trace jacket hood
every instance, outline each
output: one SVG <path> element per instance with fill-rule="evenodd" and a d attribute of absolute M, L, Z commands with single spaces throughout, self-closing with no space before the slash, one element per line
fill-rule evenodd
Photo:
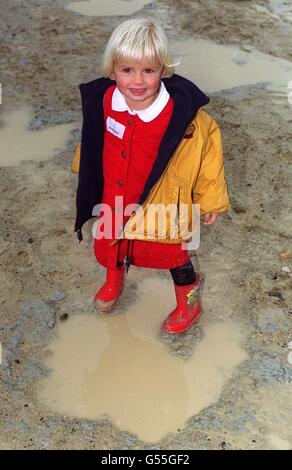
<path fill-rule="evenodd" d="M 80 166 L 78 178 L 77 198 L 76 202 L 77 208 L 77 214 L 75 228 L 79 240 L 82 240 L 81 228 L 86 221 L 93 217 L 92 210 L 95 205 L 101 202 L 103 193 L 103 152 L 104 132 L 103 97 L 106 91 L 111 85 L 115 85 L 115 81 L 102 77 L 87 83 L 79 84 L 82 102 L 83 120 L 82 133 Z M 191 81 L 175 73 L 172 77 L 162 79 L 166 88 L 173 100 L 174 104 L 173 112 L 168 126 L 160 145 L 157 157 L 147 180 L 145 186 L 138 202 L 141 206 L 146 199 L 151 189 L 156 183 L 162 174 L 181 140 L 184 136 L 186 129 L 200 108 L 209 103 L 210 99 Z"/>

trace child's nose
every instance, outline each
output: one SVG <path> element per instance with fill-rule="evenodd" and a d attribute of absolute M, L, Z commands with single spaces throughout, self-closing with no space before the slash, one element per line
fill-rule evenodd
<path fill-rule="evenodd" d="M 138 85 L 143 83 L 143 76 L 142 72 L 136 72 L 135 76 L 134 77 L 134 83 Z"/>

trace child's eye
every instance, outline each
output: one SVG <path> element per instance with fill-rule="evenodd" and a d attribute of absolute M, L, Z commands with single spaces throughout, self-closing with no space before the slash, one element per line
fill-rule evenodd
<path fill-rule="evenodd" d="M 152 73 L 155 71 L 153 70 L 154 69 L 149 68 L 145 69 L 145 72 L 148 73 Z"/>
<path fill-rule="evenodd" d="M 125 73 L 130 73 L 131 69 L 129 68 L 124 68 L 121 70 Z"/>

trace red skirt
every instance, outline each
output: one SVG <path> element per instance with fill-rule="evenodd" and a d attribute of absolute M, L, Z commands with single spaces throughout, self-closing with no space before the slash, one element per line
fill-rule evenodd
<path fill-rule="evenodd" d="M 118 262 L 122 264 L 127 253 L 131 256 L 131 264 L 136 266 L 148 268 L 161 269 L 169 269 L 181 266 L 189 262 L 188 250 L 182 250 L 182 244 L 168 244 L 156 242 L 135 240 L 129 241 L 125 239 L 120 240 L 112 246 L 113 240 L 109 239 L 95 239 L 94 246 L 94 253 L 97 260 L 101 265 L 107 268 L 112 268 L 116 267 Z"/>

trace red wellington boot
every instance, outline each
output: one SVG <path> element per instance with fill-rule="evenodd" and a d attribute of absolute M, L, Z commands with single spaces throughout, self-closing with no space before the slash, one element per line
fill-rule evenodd
<path fill-rule="evenodd" d="M 201 305 L 199 295 L 199 288 L 201 280 L 200 274 L 196 273 L 197 280 L 193 284 L 182 286 L 175 285 L 175 291 L 177 303 L 176 309 L 169 314 L 162 326 L 163 330 L 168 333 L 175 334 L 180 333 L 186 330 L 198 319 L 201 314 Z"/>
<path fill-rule="evenodd" d="M 103 312 L 108 312 L 113 308 L 117 301 L 123 289 L 125 276 L 125 268 L 122 266 L 115 268 L 107 268 L 106 281 L 96 294 L 95 297 L 95 308 Z"/>

